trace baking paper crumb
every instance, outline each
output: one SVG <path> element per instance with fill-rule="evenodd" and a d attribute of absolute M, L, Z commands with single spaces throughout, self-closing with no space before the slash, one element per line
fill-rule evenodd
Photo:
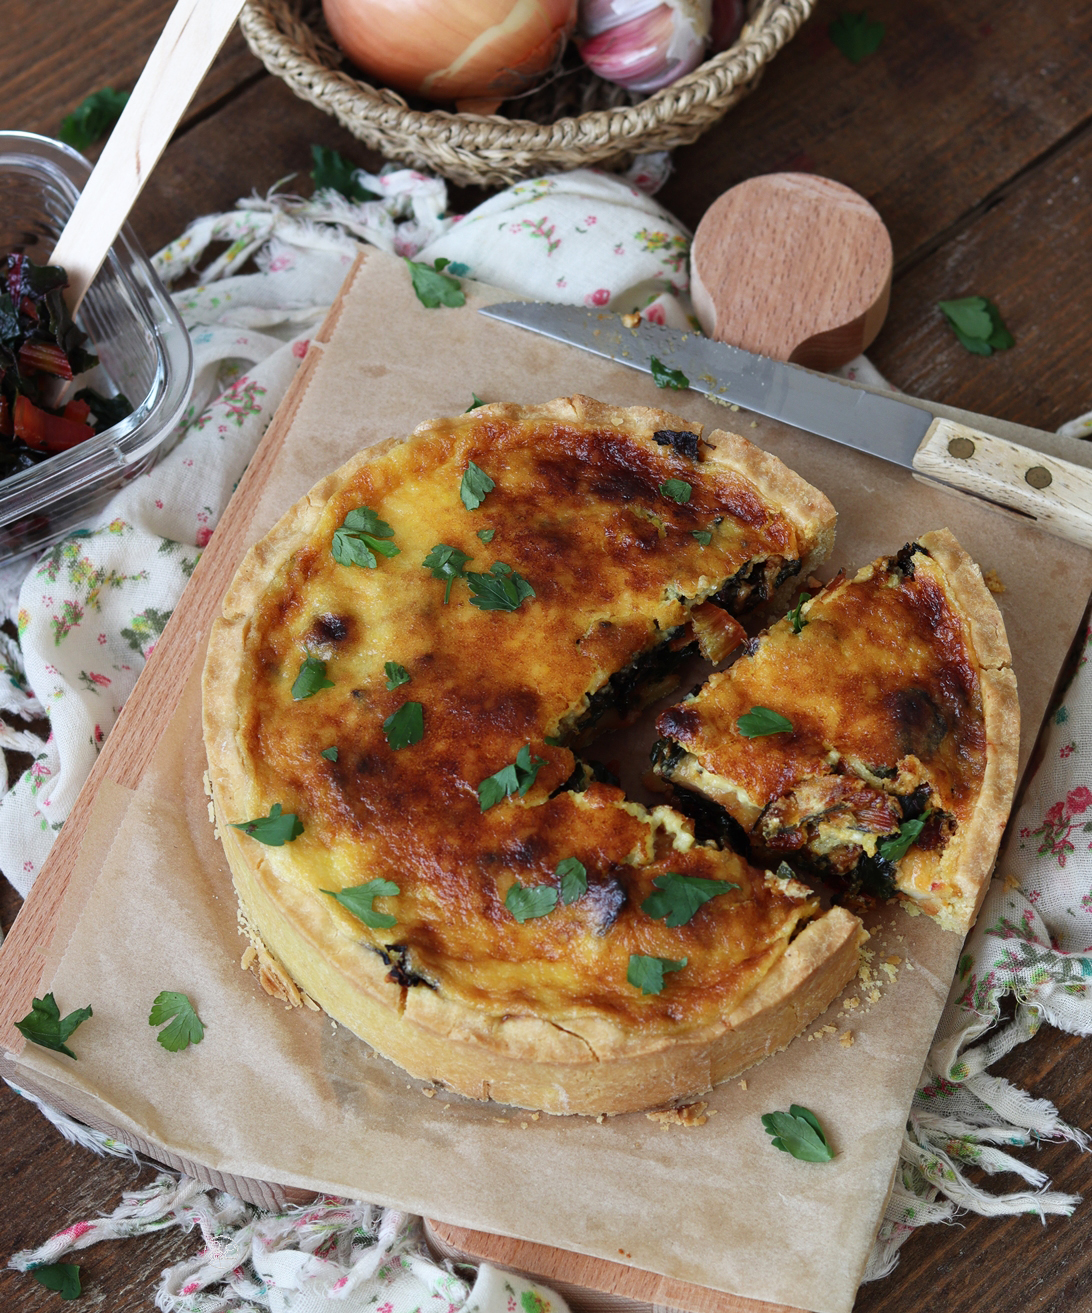
<path fill-rule="evenodd" d="M 662 1130 L 667 1130 L 671 1126 L 681 1126 L 688 1127 L 705 1125 L 708 1119 L 705 1111 L 708 1105 L 703 1100 L 695 1103 L 676 1108 L 646 1112 L 646 1117 L 650 1120 L 659 1122 Z"/>

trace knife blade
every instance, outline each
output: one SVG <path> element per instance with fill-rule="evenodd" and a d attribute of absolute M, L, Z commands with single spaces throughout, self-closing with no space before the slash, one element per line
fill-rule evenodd
<path fill-rule="evenodd" d="M 1067 460 L 932 413 L 921 406 L 859 387 L 850 382 L 756 355 L 696 333 L 667 328 L 609 311 L 531 302 L 507 302 L 481 307 L 481 314 L 543 335 L 647 373 L 653 373 L 653 360 L 666 370 L 680 370 L 690 389 L 849 446 L 1034 518 L 1049 533 L 1092 548 L 1092 471 Z M 1047 445 L 1057 441 L 1053 435 L 1042 433 Z"/>

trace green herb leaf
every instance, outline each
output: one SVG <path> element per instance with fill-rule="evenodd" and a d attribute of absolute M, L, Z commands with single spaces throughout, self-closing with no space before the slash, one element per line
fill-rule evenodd
<path fill-rule="evenodd" d="M 413 261 L 407 258 L 405 262 L 409 266 L 413 287 L 419 301 L 428 308 L 437 308 L 441 306 L 459 307 L 465 304 L 465 297 L 457 279 L 441 271 L 448 262 L 437 260 L 431 268 L 427 263 Z"/>
<path fill-rule="evenodd" d="M 77 1027 L 93 1015 L 92 1008 L 88 1006 L 74 1011 L 62 1019 L 53 995 L 51 991 L 42 998 L 33 998 L 31 1013 L 15 1023 L 16 1027 L 27 1040 L 42 1047 L 65 1054 L 75 1060 L 77 1056 L 67 1047 L 65 1042 Z"/>
<path fill-rule="evenodd" d="M 384 664 L 384 670 L 386 678 L 386 687 L 388 691 L 392 691 L 396 688 L 410 681 L 410 676 L 407 670 L 397 662 L 389 661 Z"/>
<path fill-rule="evenodd" d="M 692 536 L 704 547 L 710 544 L 713 536 L 710 530 L 692 530 Z"/>
<path fill-rule="evenodd" d="M 802 592 L 795 607 L 788 614 L 794 633 L 799 634 L 808 622 L 802 615 L 802 606 L 805 601 L 809 600 L 809 594 Z"/>
<path fill-rule="evenodd" d="M 495 535 L 496 530 L 492 528 L 477 531 L 477 537 L 484 543 L 488 543 L 492 541 Z"/>
<path fill-rule="evenodd" d="M 666 918 L 666 924 L 670 929 L 687 924 L 705 903 L 718 896 L 740 888 L 738 884 L 722 881 L 683 875 L 672 871 L 652 879 L 656 891 L 643 901 L 641 910 L 654 919 Z"/>
<path fill-rule="evenodd" d="M 679 504 L 685 504 L 690 501 L 692 493 L 692 485 L 683 480 L 675 479 L 669 479 L 660 485 L 660 491 L 663 495 Z"/>
<path fill-rule="evenodd" d="M 380 878 L 375 878 L 362 885 L 344 889 L 340 891 L 323 890 L 359 920 L 373 929 L 388 929 L 398 922 L 395 916 L 375 911 L 373 907 L 373 900 L 378 896 L 389 897 L 400 895 L 400 887 L 391 881 Z"/>
<path fill-rule="evenodd" d="M 170 1022 L 157 1036 L 158 1041 L 167 1051 L 175 1052 L 184 1050 L 191 1044 L 200 1043 L 204 1036 L 204 1026 L 187 995 L 179 992 L 162 991 L 155 998 L 148 1018 L 150 1026 L 157 1027 Z"/>
<path fill-rule="evenodd" d="M 336 745 L 323 750 L 320 755 L 324 758 L 333 762 L 338 761 L 338 749 Z"/>
<path fill-rule="evenodd" d="M 663 991 L 665 974 L 683 969 L 689 960 L 685 957 L 677 960 L 634 954 L 630 954 L 627 972 L 627 981 L 645 995 L 658 994 Z"/>
<path fill-rule="evenodd" d="M 311 176 L 316 190 L 333 189 L 348 199 L 357 202 L 379 199 L 377 195 L 366 188 L 356 176 L 359 170 L 337 151 L 313 143 L 310 149 L 313 162 Z"/>
<path fill-rule="evenodd" d="M 472 393 L 472 404 L 468 407 L 464 413 L 468 413 L 486 404 L 482 399 L 478 397 L 476 393 Z"/>
<path fill-rule="evenodd" d="M 53 1263 L 29 1269 L 29 1273 L 40 1285 L 59 1294 L 62 1300 L 73 1300 L 81 1295 L 80 1272 L 79 1265 L 68 1263 Z"/>
<path fill-rule="evenodd" d="M 802 1106 L 793 1104 L 788 1113 L 779 1111 L 761 1116 L 761 1122 L 767 1133 L 773 1137 L 773 1145 L 780 1150 L 787 1152 L 797 1159 L 813 1162 L 831 1161 L 834 1155 L 830 1148 L 820 1124 L 814 1113 Z"/>
<path fill-rule="evenodd" d="M 737 719 L 736 725 L 742 735 L 749 738 L 760 737 L 785 732 L 791 732 L 793 728 L 792 722 L 783 716 L 764 707 L 754 706 L 750 711 Z"/>
<path fill-rule="evenodd" d="M 921 832 L 931 812 L 927 811 L 921 817 L 903 822 L 897 836 L 881 841 L 877 846 L 878 854 L 888 861 L 897 861 L 904 857 Z"/>
<path fill-rule="evenodd" d="M 563 746 L 565 741 L 563 736 L 554 736 L 544 735 L 544 741 L 547 745 L 557 747 Z"/>
<path fill-rule="evenodd" d="M 401 549 L 386 540 L 393 537 L 394 531 L 390 525 L 380 519 L 375 511 L 367 507 L 359 507 L 348 512 L 342 525 L 334 532 L 331 548 L 332 555 L 338 563 L 347 566 L 356 565 L 372 569 L 378 568 L 375 552 L 388 558 L 400 554 Z"/>
<path fill-rule="evenodd" d="M 786 861 L 781 861 L 776 869 L 774 873 L 777 877 L 786 880 L 795 879 L 795 873 L 792 867 Z"/>
<path fill-rule="evenodd" d="M 560 880 L 561 897 L 563 904 L 570 905 L 579 899 L 587 890 L 588 885 L 586 868 L 580 860 L 574 857 L 566 857 L 559 862 L 555 872 Z"/>
<path fill-rule="evenodd" d="M 326 678 L 326 662 L 316 657 L 307 657 L 302 663 L 298 674 L 292 686 L 291 694 L 294 701 L 303 700 L 326 688 L 334 687 L 334 682 Z"/>
<path fill-rule="evenodd" d="M 443 544 L 438 544 L 431 549 L 422 563 L 422 567 L 431 569 L 432 577 L 447 581 L 443 604 L 448 604 L 452 584 L 456 578 L 465 577 L 465 563 L 472 558 L 459 549 Z"/>
<path fill-rule="evenodd" d="M 460 491 L 461 500 L 468 511 L 475 510 L 481 505 L 485 498 L 496 486 L 492 478 L 472 461 L 468 461 L 467 468 L 461 480 Z"/>
<path fill-rule="evenodd" d="M 484 611 L 500 610 L 513 612 L 528 598 L 537 596 L 529 582 L 502 562 L 494 562 L 487 574 L 467 572 L 466 577 L 472 593 L 471 604 Z"/>
<path fill-rule="evenodd" d="M 418 702 L 406 702 L 383 722 L 383 730 L 390 748 L 396 751 L 415 744 L 422 739 L 424 730 L 423 721 L 423 705 Z"/>
<path fill-rule="evenodd" d="M 828 28 L 828 32 L 835 45 L 855 65 L 878 49 L 885 35 L 885 24 L 871 21 L 864 12 L 841 12 Z"/>
<path fill-rule="evenodd" d="M 100 139 L 107 136 L 119 118 L 129 98 L 129 92 L 119 92 L 110 87 L 105 87 L 91 94 L 70 114 L 63 118 L 58 135 L 61 141 L 79 151 L 83 152 Z"/>
<path fill-rule="evenodd" d="M 689 379 L 681 370 L 668 368 L 657 357 L 653 356 L 650 359 L 650 367 L 653 380 L 658 387 L 663 388 L 669 387 L 675 390 L 681 390 L 689 387 Z"/>
<path fill-rule="evenodd" d="M 989 356 L 996 350 L 1005 350 L 1015 345 L 1015 340 L 1003 321 L 997 306 L 986 298 L 975 296 L 955 300 L 943 301 L 938 304 L 958 339 L 965 348 L 975 354 Z"/>
<path fill-rule="evenodd" d="M 483 813 L 505 798 L 517 793 L 524 797 L 533 784 L 542 765 L 546 764 L 544 759 L 532 757 L 529 743 L 519 750 L 515 762 L 503 768 L 481 782 L 478 786 L 480 809 Z"/>
<path fill-rule="evenodd" d="M 553 886 L 545 885 L 526 887 L 516 882 L 509 889 L 505 899 L 505 905 L 516 921 L 522 924 L 526 921 L 547 915 L 555 909 L 558 901 L 558 892 Z"/>
<path fill-rule="evenodd" d="M 236 828 L 267 846 L 281 846 L 296 839 L 304 833 L 304 827 L 294 813 L 282 813 L 282 804 L 274 803 L 268 816 L 240 823 L 232 823 L 232 828 Z"/>

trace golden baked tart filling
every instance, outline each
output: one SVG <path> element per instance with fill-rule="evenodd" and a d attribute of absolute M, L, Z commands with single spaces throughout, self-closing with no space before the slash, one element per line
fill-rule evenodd
<path fill-rule="evenodd" d="M 536 407 L 496 405 L 423 425 L 407 440 L 367 451 L 318 485 L 246 556 L 213 630 L 204 675 L 205 734 L 217 821 L 248 925 L 296 983 L 331 1014 L 411 1072 L 471 1095 L 558 1112 L 610 1112 L 649 1107 L 709 1087 L 785 1044 L 830 1002 L 855 971 L 860 922 L 840 907 L 822 914 L 813 893 L 716 845 L 695 842 L 691 822 L 665 806 L 644 810 L 581 763 L 573 749 L 665 688 L 679 657 L 694 648 L 719 661 L 745 637 L 735 615 L 829 554 L 836 516 L 824 496 L 740 436 L 712 433 L 664 411 L 614 408 L 576 396 Z"/>

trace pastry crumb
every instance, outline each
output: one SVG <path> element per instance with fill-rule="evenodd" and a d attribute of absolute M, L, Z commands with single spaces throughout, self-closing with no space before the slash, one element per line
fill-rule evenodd
<path fill-rule="evenodd" d="M 739 412 L 740 408 L 738 404 L 734 403 L 730 403 L 729 408 L 734 412 Z"/>
<path fill-rule="evenodd" d="M 739 1081 L 739 1088 L 745 1092 L 748 1088 L 748 1084 L 745 1078 Z"/>
<path fill-rule="evenodd" d="M 983 573 L 983 581 L 991 594 L 1000 595 L 1006 592 L 1007 588 L 995 570 L 991 568 L 987 570 Z"/>
<path fill-rule="evenodd" d="M 431 1098 L 435 1097 L 436 1092 L 434 1088 L 427 1087 L 422 1089 L 421 1093 L 427 1098 Z"/>
<path fill-rule="evenodd" d="M 884 962 L 881 966 L 881 968 L 891 981 L 897 980 L 898 968 L 889 962 Z"/>
<path fill-rule="evenodd" d="M 208 820 L 215 826 L 215 808 L 213 802 L 210 800 L 207 805 Z"/>
<path fill-rule="evenodd" d="M 212 790 L 210 774 L 207 768 L 203 773 L 202 778 L 202 785 L 205 795 L 211 799 L 212 797 Z"/>
<path fill-rule="evenodd" d="M 527 1130 L 530 1124 L 526 1121 L 522 1121 L 520 1124 L 521 1129 Z"/>
<path fill-rule="evenodd" d="M 758 425 L 757 421 L 751 421 L 750 427 L 753 429 L 758 427 Z"/>
<path fill-rule="evenodd" d="M 915 969 L 913 962 L 908 959 L 904 964 L 906 969 L 910 971 L 914 971 Z"/>
<path fill-rule="evenodd" d="M 844 1006 L 846 1010 L 854 1010 L 860 1006 L 860 1000 L 857 996 L 852 996 L 845 1000 Z"/>
<path fill-rule="evenodd" d="M 321 1011 L 316 1001 L 303 991 L 301 991 L 300 994 L 303 1004 L 308 1010 L 315 1011 Z"/>
<path fill-rule="evenodd" d="M 257 951 L 253 945 L 248 945 L 243 954 L 240 963 L 241 969 L 245 971 L 249 969 L 258 956 Z"/>
<path fill-rule="evenodd" d="M 531 1120 L 537 1122 L 540 1118 L 540 1113 L 536 1112 L 531 1114 Z"/>
<path fill-rule="evenodd" d="M 907 915 L 916 918 L 922 914 L 921 910 L 917 905 L 912 902 L 908 902 L 904 901 L 902 904 L 903 908 Z"/>
<path fill-rule="evenodd" d="M 846 1030 L 839 1037 L 839 1044 L 846 1048 L 853 1046 L 854 1042 L 854 1034 L 852 1031 Z"/>
<path fill-rule="evenodd" d="M 621 316 L 621 322 L 626 328 L 633 329 L 637 328 L 641 322 L 641 314 L 638 312 L 631 312 Z"/>
<path fill-rule="evenodd" d="M 604 1123 L 606 1119 L 605 1114 L 600 1113 L 596 1118 L 596 1122 L 600 1125 Z"/>
<path fill-rule="evenodd" d="M 671 1126 L 681 1126 L 688 1127 L 706 1125 L 708 1118 L 705 1111 L 708 1106 L 704 1100 L 680 1107 L 646 1112 L 646 1118 L 658 1122 L 664 1131 Z"/>
<path fill-rule="evenodd" d="M 869 995 L 869 1000 L 874 1003 L 879 1001 L 882 996 L 880 989 L 877 988 L 872 990 Z"/>
<path fill-rule="evenodd" d="M 902 958 L 897 955 L 890 955 L 885 959 L 885 963 L 896 967 L 902 963 Z"/>
<path fill-rule="evenodd" d="M 1019 878 L 1010 872 L 1003 877 L 1003 892 L 1009 892 L 1021 888 L 1021 882 Z"/>

